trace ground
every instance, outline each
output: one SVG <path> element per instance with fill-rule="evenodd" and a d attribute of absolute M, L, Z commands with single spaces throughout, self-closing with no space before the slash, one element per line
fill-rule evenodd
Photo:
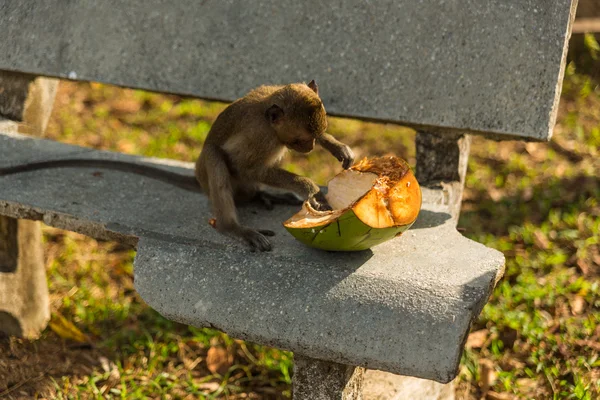
<path fill-rule="evenodd" d="M 565 79 L 558 123 L 551 143 L 496 142 L 474 137 L 459 230 L 466 236 L 502 251 L 507 259 L 506 273 L 472 330 L 463 358 L 457 389 L 458 399 L 552 399 L 595 399 L 600 397 L 600 243 L 600 88 L 589 76 L 578 74 L 570 64 Z M 292 356 L 288 353 L 232 339 L 214 330 L 193 328 L 170 322 L 146 306 L 133 289 L 132 263 L 135 252 L 112 242 L 102 242 L 44 226 L 44 236 L 53 318 L 39 341 L 0 337 L 0 398 L 151 398 L 180 399 L 185 398 L 274 399 L 290 397 Z M 94 84 L 62 82 L 45 137 L 94 148 L 192 161 L 198 155 L 211 124 L 225 105 Z M 414 166 L 414 131 L 408 128 L 331 118 L 330 132 L 353 147 L 359 156 L 394 154 L 405 158 Z M 339 163 L 322 150 L 308 156 L 286 157 L 285 167 L 324 183 L 340 169 Z"/>

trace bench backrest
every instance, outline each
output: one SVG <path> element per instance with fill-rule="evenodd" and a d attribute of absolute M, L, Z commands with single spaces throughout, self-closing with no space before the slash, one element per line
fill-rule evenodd
<path fill-rule="evenodd" d="M 159 0 L 119 0 L 66 2 L 62 0 L 0 0 L 0 69 L 82 80 L 97 81 L 138 88 L 229 101 L 262 84 L 317 80 L 325 104 L 330 114 L 434 128 L 438 131 L 454 130 L 495 135 L 508 135 L 534 140 L 549 140 L 554 125 L 568 41 L 576 0 L 428 0 L 329 1 L 267 0 L 248 2 L 240 0 L 167 1 Z"/>

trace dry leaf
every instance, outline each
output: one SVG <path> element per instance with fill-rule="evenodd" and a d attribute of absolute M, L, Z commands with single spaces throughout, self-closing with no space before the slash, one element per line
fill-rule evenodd
<path fill-rule="evenodd" d="M 465 347 L 469 349 L 476 348 L 483 348 L 489 336 L 489 331 L 486 329 L 482 329 L 469 334 Z"/>
<path fill-rule="evenodd" d="M 500 393 L 492 391 L 488 391 L 486 395 L 486 399 L 489 400 L 511 400 L 516 398 L 512 395 L 507 393 Z"/>
<path fill-rule="evenodd" d="M 208 221 L 208 223 L 211 227 L 216 229 L 216 219 L 214 218 L 210 218 Z"/>
<path fill-rule="evenodd" d="M 600 252 L 592 250 L 592 260 L 595 265 L 600 266 Z"/>
<path fill-rule="evenodd" d="M 134 113 L 139 112 L 141 106 L 141 102 L 137 101 L 134 99 L 123 99 L 112 102 L 112 107 L 114 111 L 122 113 Z"/>
<path fill-rule="evenodd" d="M 591 267 L 587 260 L 586 260 L 582 258 L 578 258 L 576 264 L 579 268 L 581 270 L 582 274 L 586 276 L 589 275 L 591 268 Z"/>
<path fill-rule="evenodd" d="M 588 347 L 596 351 L 600 351 L 600 342 L 598 342 L 593 340 L 589 340 L 579 339 L 581 340 L 576 340 L 572 343 L 580 347 Z"/>
<path fill-rule="evenodd" d="M 79 342 L 89 342 L 89 338 L 80 331 L 77 327 L 58 312 L 53 312 L 51 318 L 49 325 L 52 331 L 53 331 L 62 338 L 72 340 Z"/>
<path fill-rule="evenodd" d="M 479 359 L 480 377 L 480 386 L 483 393 L 488 392 L 489 388 L 495 384 L 497 377 L 497 375 L 493 361 L 486 359 Z"/>
<path fill-rule="evenodd" d="M 114 362 L 110 360 L 105 357 L 101 356 L 99 360 L 101 366 L 104 371 L 109 373 L 109 377 L 107 379 L 107 383 L 110 389 L 115 385 L 120 382 L 120 374 L 118 368 Z"/>
<path fill-rule="evenodd" d="M 218 382 L 208 382 L 198 385 L 198 387 L 199 389 L 204 390 L 210 392 L 214 392 L 218 390 L 220 386 L 220 383 Z"/>
<path fill-rule="evenodd" d="M 548 250 L 550 247 L 550 243 L 547 238 L 545 234 L 541 231 L 540 230 L 536 230 L 533 234 L 534 240 L 535 245 L 539 248 L 544 250 Z"/>
<path fill-rule="evenodd" d="M 225 375 L 233 363 L 233 355 L 224 348 L 218 346 L 214 346 L 209 348 L 206 359 L 207 366 L 210 372 L 214 374 Z"/>
<path fill-rule="evenodd" d="M 577 296 L 574 296 L 570 303 L 571 311 L 573 315 L 578 315 L 582 314 L 585 309 L 586 305 L 586 303 L 583 297 L 579 296 L 575 295 Z"/>
<path fill-rule="evenodd" d="M 522 370 L 527 365 L 524 363 L 515 358 L 510 357 L 506 358 L 505 358 L 498 363 L 503 371 Z"/>
<path fill-rule="evenodd" d="M 533 198 L 533 189 L 530 187 L 528 186 L 523 189 L 521 196 L 521 197 L 523 201 L 528 202 Z"/>
<path fill-rule="evenodd" d="M 500 190 L 495 187 L 491 187 L 488 189 L 488 193 L 491 199 L 496 202 L 500 201 L 503 198 L 504 192 Z"/>

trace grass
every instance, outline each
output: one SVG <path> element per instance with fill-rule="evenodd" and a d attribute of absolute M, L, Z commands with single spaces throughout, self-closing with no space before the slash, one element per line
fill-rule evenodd
<path fill-rule="evenodd" d="M 552 143 L 496 142 L 474 138 L 460 226 L 466 236 L 504 252 L 507 260 L 506 273 L 473 328 L 463 358 L 457 389 L 458 398 L 600 399 L 600 153 L 600 88 L 590 77 L 576 73 L 572 65 L 567 70 L 558 122 Z M 0 344 L 0 398 L 150 398 L 181 399 L 188 398 L 273 399 L 290 397 L 292 359 L 289 353 L 239 341 L 213 330 L 193 328 L 168 321 L 146 306 L 133 290 L 133 252 L 113 242 L 101 242 L 45 226 L 44 233 L 53 322 L 37 342 L 3 337 Z M 211 124 L 225 105 L 94 84 L 63 82 L 61 86 L 46 136 L 61 141 L 102 149 L 192 161 L 198 154 Z M 331 118 L 330 131 L 362 155 L 397 154 L 414 163 L 414 132 L 407 128 Z M 307 156 L 292 156 L 285 160 L 285 167 L 323 183 L 340 169 L 339 163 L 321 150 Z M 76 341 L 79 331 L 86 336 L 82 342 Z"/>

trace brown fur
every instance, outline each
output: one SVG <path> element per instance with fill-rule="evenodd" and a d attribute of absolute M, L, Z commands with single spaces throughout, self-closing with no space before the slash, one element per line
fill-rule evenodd
<path fill-rule="evenodd" d="M 202 152 L 196 164 L 196 176 L 204 191 L 209 195 L 217 222 L 216 226 L 221 232 L 243 238 L 253 250 L 267 251 L 271 249 L 270 243 L 260 232 L 241 226 L 238 221 L 234 202 L 239 197 L 248 198 L 260 193 L 259 188 L 261 184 L 287 189 L 309 199 L 316 209 L 328 209 L 327 204 L 318 186 L 309 179 L 278 168 L 277 165 L 287 148 L 306 153 L 310 152 L 317 141 L 338 158 L 347 169 L 353 162 L 353 155 L 349 147 L 338 142 L 330 135 L 325 133 L 327 126 L 326 112 L 319 97 L 317 85 L 313 81 L 308 84 L 291 84 L 283 86 L 261 86 L 230 105 L 220 114 L 210 130 Z"/>

